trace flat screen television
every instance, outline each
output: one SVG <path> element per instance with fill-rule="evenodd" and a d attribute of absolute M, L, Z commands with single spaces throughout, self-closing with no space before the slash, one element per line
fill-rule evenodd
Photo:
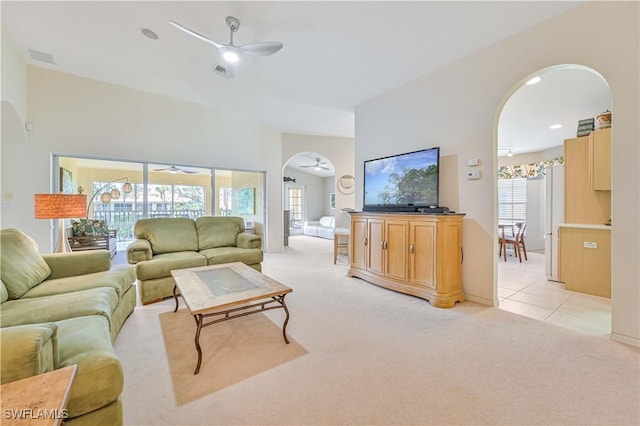
<path fill-rule="evenodd" d="M 439 147 L 432 148 L 364 161 L 364 197 L 363 210 L 373 212 L 414 212 L 434 210 L 439 207 Z"/>

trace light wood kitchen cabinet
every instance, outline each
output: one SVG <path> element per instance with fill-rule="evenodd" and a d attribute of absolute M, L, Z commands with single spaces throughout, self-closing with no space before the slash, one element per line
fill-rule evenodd
<path fill-rule="evenodd" d="M 464 301 L 461 278 L 462 249 L 461 244 L 463 215 L 384 214 L 355 213 L 351 214 L 351 254 L 349 275 L 364 279 L 374 284 L 429 300 L 432 305 L 438 307 L 452 307 L 456 301 Z"/>
<path fill-rule="evenodd" d="M 590 135 L 566 140 L 564 144 L 565 186 L 565 201 L 564 205 L 565 213 L 564 223 L 604 225 L 611 215 L 611 191 L 594 191 L 591 187 L 590 156 Z"/>
<path fill-rule="evenodd" d="M 593 131 L 589 137 L 589 147 L 590 179 L 591 189 L 601 191 L 611 191 L 611 127 Z"/>
<path fill-rule="evenodd" d="M 559 280 L 565 283 L 567 290 L 584 293 L 607 298 L 611 298 L 611 234 L 610 227 L 598 225 L 563 224 L 559 228 Z"/>

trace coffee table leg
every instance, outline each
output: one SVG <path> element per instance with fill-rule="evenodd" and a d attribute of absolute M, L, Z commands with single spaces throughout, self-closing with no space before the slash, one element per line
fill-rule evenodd
<path fill-rule="evenodd" d="M 197 375 L 201 366 L 202 356 L 202 351 L 199 342 L 199 338 L 202 327 L 203 322 L 203 318 L 202 314 L 198 314 L 194 317 L 197 325 L 197 328 L 195 338 L 195 344 L 198 355 L 198 360 L 196 369 L 193 375 Z"/>
<path fill-rule="evenodd" d="M 281 304 L 286 313 L 286 317 L 284 322 L 283 325 L 283 336 L 286 343 L 288 344 L 290 343 L 287 337 L 286 332 L 286 327 L 288 323 L 290 315 L 289 316 L 289 311 L 285 303 L 284 299 L 286 295 L 281 295 L 283 296 L 279 297 L 279 301 Z"/>
<path fill-rule="evenodd" d="M 179 303 L 177 295 L 177 285 L 174 285 L 173 291 L 173 295 L 175 302 L 175 308 L 173 312 L 177 312 Z"/>

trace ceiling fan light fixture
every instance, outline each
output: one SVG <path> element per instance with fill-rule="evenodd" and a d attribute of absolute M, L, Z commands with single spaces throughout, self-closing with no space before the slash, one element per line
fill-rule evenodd
<path fill-rule="evenodd" d="M 509 149 L 507 152 L 507 156 L 510 157 L 512 157 L 514 154 L 512 149 Z"/>
<path fill-rule="evenodd" d="M 562 128 L 563 126 L 562 124 L 556 123 L 557 124 L 553 124 L 549 126 L 549 129 L 554 130 Z"/>
<path fill-rule="evenodd" d="M 237 53 L 233 50 L 229 49 L 225 49 L 223 53 L 223 57 L 227 62 L 234 63 L 238 62 L 240 58 L 239 57 L 238 53 Z"/>

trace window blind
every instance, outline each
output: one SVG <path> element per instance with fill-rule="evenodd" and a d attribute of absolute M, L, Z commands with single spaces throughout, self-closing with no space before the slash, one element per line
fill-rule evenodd
<path fill-rule="evenodd" d="M 498 180 L 499 218 L 499 222 L 505 224 L 513 224 L 522 221 L 526 222 L 527 178 L 515 178 L 513 179 L 504 179 Z"/>

